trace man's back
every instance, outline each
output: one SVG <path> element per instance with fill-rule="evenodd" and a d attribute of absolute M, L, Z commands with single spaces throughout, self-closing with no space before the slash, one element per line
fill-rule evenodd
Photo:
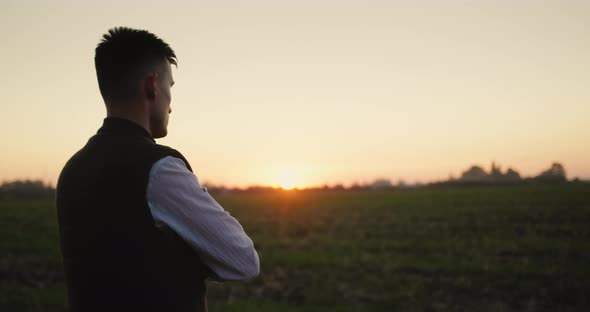
<path fill-rule="evenodd" d="M 156 144 L 154 139 L 166 137 L 171 107 L 171 88 L 174 84 L 171 65 L 176 65 L 176 55 L 168 44 L 150 32 L 126 27 L 114 27 L 107 32 L 97 46 L 94 60 L 99 88 L 107 110 L 107 117 L 98 133 L 89 140 L 85 147 L 73 156 L 62 170 L 57 187 L 57 205 L 60 237 L 71 311 L 206 311 L 206 277 L 218 281 L 235 281 L 252 279 L 260 273 L 260 262 L 253 243 L 237 220 L 224 210 L 199 183 L 186 159 L 176 150 Z"/>
<path fill-rule="evenodd" d="M 177 151 L 157 144 L 143 128 L 129 121 L 115 118 L 107 118 L 99 132 L 88 141 L 87 145 L 70 159 L 63 170 L 58 182 L 57 204 L 61 243 L 72 311 L 152 310 L 173 311 L 193 311 L 206 310 L 205 287 L 204 279 L 209 274 L 196 253 L 172 231 L 156 227 L 146 199 L 146 190 L 152 165 L 167 155 L 185 160 Z"/>

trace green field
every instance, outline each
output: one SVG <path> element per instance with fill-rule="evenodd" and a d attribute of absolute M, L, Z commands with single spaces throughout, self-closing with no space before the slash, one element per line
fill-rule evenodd
<path fill-rule="evenodd" d="M 590 305 L 590 184 L 571 184 L 454 188 L 425 188 L 412 190 L 362 191 L 287 191 L 215 194 L 216 199 L 240 221 L 255 243 L 261 259 L 261 275 L 250 282 L 209 283 L 209 309 L 214 311 L 589 311 Z M 0 311 L 64 311 L 66 298 L 58 242 L 54 201 L 0 201 Z"/>

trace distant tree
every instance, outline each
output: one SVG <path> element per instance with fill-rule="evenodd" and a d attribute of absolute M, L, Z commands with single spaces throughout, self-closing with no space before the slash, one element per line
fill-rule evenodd
<path fill-rule="evenodd" d="M 338 191 L 346 189 L 345 188 L 343 184 L 337 184 L 335 185 L 330 189 Z"/>
<path fill-rule="evenodd" d="M 503 180 L 504 175 L 502 174 L 501 169 L 499 166 L 497 166 L 495 162 L 492 162 L 491 169 L 489 176 L 493 181 L 498 181 Z"/>
<path fill-rule="evenodd" d="M 367 188 L 364 185 L 360 184 L 357 182 L 353 183 L 349 188 L 351 190 L 362 190 Z"/>
<path fill-rule="evenodd" d="M 392 188 L 393 186 L 390 180 L 386 179 L 377 179 L 371 184 L 371 188 L 376 189 L 383 189 Z"/>
<path fill-rule="evenodd" d="M 467 182 L 480 182 L 487 181 L 489 180 L 489 176 L 483 168 L 479 166 L 475 165 L 468 169 L 467 171 L 463 172 L 460 180 Z"/>
<path fill-rule="evenodd" d="M 564 166 L 559 163 L 556 162 L 552 164 L 550 168 L 540 173 L 535 179 L 539 181 L 548 182 L 563 182 L 567 181 Z"/>
<path fill-rule="evenodd" d="M 475 165 L 463 173 L 459 181 L 469 183 L 505 183 L 509 182 L 511 183 L 516 182 L 522 180 L 519 173 L 510 167 L 505 173 L 502 172 L 501 167 L 492 161 L 491 168 L 489 175 L 482 167 Z"/>
<path fill-rule="evenodd" d="M 512 168 L 508 168 L 507 172 L 504 175 L 505 180 L 510 181 L 518 181 L 522 179 L 519 173 L 513 169 Z"/>
<path fill-rule="evenodd" d="M 267 186 L 256 185 L 252 185 L 243 190 L 244 192 L 255 193 L 269 193 L 275 191 L 280 190 L 280 188 L 276 188 Z"/>

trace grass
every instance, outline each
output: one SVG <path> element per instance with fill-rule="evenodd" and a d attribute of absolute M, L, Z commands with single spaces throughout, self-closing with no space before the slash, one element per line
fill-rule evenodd
<path fill-rule="evenodd" d="M 261 259 L 261 275 L 249 282 L 209 283 L 209 307 L 211 311 L 530 311 L 584 311 L 588 308 L 590 288 L 590 184 L 564 184 L 455 188 L 426 188 L 413 190 L 238 193 L 215 194 L 215 198 L 240 221 L 255 243 Z M 55 209 L 52 201 L 0 201 L 0 311 L 65 311 L 64 281 L 59 253 Z"/>

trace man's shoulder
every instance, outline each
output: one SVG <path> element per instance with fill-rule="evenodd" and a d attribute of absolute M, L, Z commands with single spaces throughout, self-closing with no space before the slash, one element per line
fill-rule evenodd
<path fill-rule="evenodd" d="M 62 171 L 73 170 L 78 170 L 84 167 L 96 167 L 97 164 L 103 164 L 105 168 L 118 167 L 133 163 L 134 167 L 139 166 L 150 168 L 154 163 L 163 158 L 170 156 L 181 159 L 187 166 L 190 169 L 189 163 L 181 152 L 171 147 L 152 142 L 138 141 L 125 142 L 124 144 L 101 144 L 104 142 L 95 142 L 95 137 L 91 137 L 87 144 L 71 156 L 64 166 Z"/>
<path fill-rule="evenodd" d="M 188 161 L 181 152 L 171 147 L 164 145 L 157 144 L 153 144 L 152 147 L 153 148 L 156 155 L 157 160 L 161 159 L 165 157 L 170 156 L 181 159 L 185 164 L 190 171 L 192 171 L 191 167 Z"/>
<path fill-rule="evenodd" d="M 174 148 L 165 145 L 157 144 L 153 144 L 148 148 L 150 149 L 152 153 L 162 156 L 157 158 L 162 158 L 167 156 L 171 156 L 179 158 L 184 158 L 183 154 L 181 152 Z"/>

